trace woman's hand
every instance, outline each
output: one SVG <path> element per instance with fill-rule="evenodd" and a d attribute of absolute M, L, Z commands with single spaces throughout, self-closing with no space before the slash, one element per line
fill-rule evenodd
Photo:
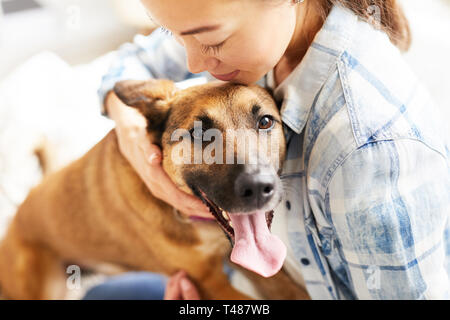
<path fill-rule="evenodd" d="M 185 271 L 178 271 L 175 275 L 171 276 L 167 284 L 165 293 L 164 300 L 200 300 L 199 294 L 196 288 L 193 283 L 189 280 Z"/>
<path fill-rule="evenodd" d="M 106 101 L 106 106 L 109 117 L 115 121 L 119 147 L 121 153 L 130 163 L 154 196 L 170 204 L 180 211 L 189 216 L 193 215 L 212 218 L 213 217 L 206 206 L 197 198 L 180 190 L 172 181 L 164 170 L 161 165 L 162 155 L 159 147 L 150 143 L 149 137 L 146 130 L 147 125 L 147 121 L 141 113 L 135 109 L 126 105 L 111 91 L 108 95 Z"/>

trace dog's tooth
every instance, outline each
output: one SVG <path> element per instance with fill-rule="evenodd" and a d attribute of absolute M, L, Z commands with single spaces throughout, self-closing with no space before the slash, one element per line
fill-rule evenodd
<path fill-rule="evenodd" d="M 230 220 L 227 213 L 225 212 L 227 211 L 222 210 L 221 213 L 222 211 L 222 215 L 227 221 Z"/>
<path fill-rule="evenodd" d="M 229 220 L 229 223 L 230 227 L 234 228 L 233 227 L 231 220 Z"/>

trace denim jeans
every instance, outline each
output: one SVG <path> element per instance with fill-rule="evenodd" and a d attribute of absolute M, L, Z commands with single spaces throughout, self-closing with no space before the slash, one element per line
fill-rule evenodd
<path fill-rule="evenodd" d="M 164 296 L 165 286 L 168 278 L 159 274 L 147 272 L 130 272 L 124 274 L 112 277 L 105 282 L 89 289 L 83 298 L 83 300 L 162 300 Z"/>

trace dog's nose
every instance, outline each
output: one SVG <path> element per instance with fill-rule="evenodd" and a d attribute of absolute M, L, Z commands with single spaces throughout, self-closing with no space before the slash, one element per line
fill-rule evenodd
<path fill-rule="evenodd" d="M 266 204 L 273 196 L 275 192 L 274 192 L 276 180 L 275 176 L 272 174 L 265 174 L 261 173 L 251 174 L 246 172 L 242 172 L 238 177 L 236 181 L 235 188 L 235 194 L 248 205 L 260 208 Z"/>

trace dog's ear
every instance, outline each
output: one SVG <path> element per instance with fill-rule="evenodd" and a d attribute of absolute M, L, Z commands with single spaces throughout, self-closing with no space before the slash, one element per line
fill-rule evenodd
<path fill-rule="evenodd" d="M 149 132 L 158 132 L 162 133 L 170 108 L 170 100 L 176 93 L 177 89 L 173 81 L 162 79 L 139 80 L 127 80 L 121 81 L 115 84 L 113 91 L 122 102 L 128 106 L 138 109 L 145 117 L 147 119 Z"/>

